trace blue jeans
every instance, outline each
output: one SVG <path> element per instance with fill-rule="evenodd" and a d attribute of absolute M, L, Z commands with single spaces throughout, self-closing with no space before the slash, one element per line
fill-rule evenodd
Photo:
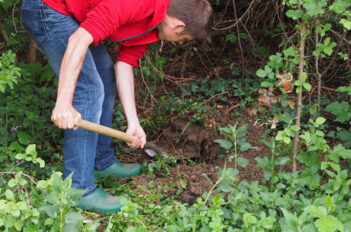
<path fill-rule="evenodd" d="M 73 105 L 76 110 L 81 113 L 83 119 L 96 123 L 111 127 L 114 101 L 116 93 L 116 83 L 114 74 L 113 63 L 104 46 L 100 45 L 95 47 L 90 46 L 84 61 L 81 72 L 78 78 L 74 95 Z M 92 173 L 93 169 L 102 170 L 116 162 L 114 151 L 110 146 L 111 142 L 111 138 L 81 129 L 74 130 L 66 130 L 64 138 L 64 152 L 63 179 L 73 172 L 72 183 L 72 187 L 76 188 L 85 189 L 87 194 L 95 190 L 94 177 Z M 64 15 L 52 9 L 40 0 L 23 0 L 21 10 L 23 22 L 25 27 L 37 44 L 43 51 L 47 57 L 49 63 L 56 75 L 59 76 L 60 65 L 67 45 L 69 36 L 75 32 L 79 25 L 72 17 Z"/>

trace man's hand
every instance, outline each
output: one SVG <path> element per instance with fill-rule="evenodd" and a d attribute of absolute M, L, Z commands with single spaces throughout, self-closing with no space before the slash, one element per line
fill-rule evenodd
<path fill-rule="evenodd" d="M 74 125 L 81 119 L 81 114 L 77 111 L 76 111 L 72 105 L 65 105 L 56 103 L 56 105 L 52 113 L 51 119 L 54 123 L 57 126 L 62 129 L 72 129 L 76 130 L 78 128 Z"/>
<path fill-rule="evenodd" d="M 129 125 L 127 130 L 126 133 L 136 137 L 137 139 L 132 143 L 127 143 L 128 145 L 129 146 L 134 149 L 141 148 L 143 148 L 146 143 L 146 135 L 143 129 L 140 125 L 141 124 L 136 124 L 132 125 Z"/>

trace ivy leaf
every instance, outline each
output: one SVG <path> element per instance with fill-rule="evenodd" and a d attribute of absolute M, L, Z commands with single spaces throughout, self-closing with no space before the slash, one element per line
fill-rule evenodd
<path fill-rule="evenodd" d="M 7 200 L 14 201 L 15 201 L 15 196 L 13 192 L 11 190 L 7 189 L 5 192 L 5 196 Z"/>
<path fill-rule="evenodd" d="M 334 147 L 332 151 L 331 150 L 330 155 L 333 155 L 334 154 L 344 159 L 351 159 L 351 149 L 347 149 L 343 146 L 339 144 L 338 145 Z"/>
<path fill-rule="evenodd" d="M 284 143 L 289 144 L 291 143 L 291 139 L 288 137 L 284 137 L 283 139 Z"/>
<path fill-rule="evenodd" d="M 15 187 L 17 184 L 16 180 L 15 179 L 11 179 L 8 183 L 8 186 L 11 188 Z"/>
<path fill-rule="evenodd" d="M 322 117 L 318 117 L 316 120 L 316 125 L 318 126 L 323 124 L 324 122 L 325 124 L 326 119 Z"/>
<path fill-rule="evenodd" d="M 338 14 L 339 14 L 343 13 L 346 9 L 348 7 L 351 5 L 351 2 L 342 0 L 337 0 L 333 2 L 334 3 L 329 6 L 329 9 L 337 13 Z"/>
<path fill-rule="evenodd" d="M 23 132 L 20 131 L 18 134 L 18 139 L 21 144 L 26 145 L 28 144 L 29 138 L 30 137 L 27 133 Z"/>
<path fill-rule="evenodd" d="M 311 189 L 314 189 L 315 187 L 320 185 L 320 181 L 321 177 L 317 172 L 319 168 L 316 166 L 312 166 L 312 167 L 307 169 L 303 171 L 297 179 L 296 181 L 299 185 L 306 186 Z"/>
<path fill-rule="evenodd" d="M 304 3 L 303 5 L 307 12 L 307 15 L 311 16 L 311 17 L 319 15 L 319 14 L 323 14 L 325 12 L 323 8 L 323 3 L 319 5 L 317 5 L 313 2 L 307 2 L 309 3 Z M 320 2 L 322 2 L 321 0 Z"/>
<path fill-rule="evenodd" d="M 266 71 L 262 69 L 258 69 L 256 72 L 256 74 L 257 76 L 262 78 L 266 76 L 267 76 L 267 72 Z"/>
<path fill-rule="evenodd" d="M 342 129 L 337 132 L 337 136 L 336 136 L 337 138 L 342 140 L 344 142 L 344 146 L 347 148 L 351 148 L 351 131 L 343 129 Z"/>
<path fill-rule="evenodd" d="M 312 86 L 308 83 L 306 81 L 305 83 L 304 81 L 303 86 L 307 91 L 310 91 Z"/>
<path fill-rule="evenodd" d="M 267 88 L 273 86 L 273 84 L 272 83 L 267 81 L 264 81 L 261 83 L 261 87 Z"/>
<path fill-rule="evenodd" d="M 47 188 L 48 184 L 48 182 L 44 180 L 40 180 L 37 184 L 37 186 L 36 187 L 40 189 L 40 188 L 44 189 Z"/>
<path fill-rule="evenodd" d="M 338 230 L 340 231 L 344 231 L 344 228 L 342 223 L 336 218 L 334 216 L 328 215 L 328 216 L 318 219 L 315 223 L 316 226 L 319 232 L 333 232 Z"/>
<path fill-rule="evenodd" d="M 321 161 L 320 160 L 320 156 L 314 152 L 310 151 L 305 151 L 307 152 L 303 152 L 297 156 L 297 160 L 303 164 L 307 167 L 310 167 L 314 165 L 320 165 Z"/>
<path fill-rule="evenodd" d="M 226 40 L 226 42 L 229 41 L 231 43 L 235 43 L 237 40 L 237 36 L 232 33 L 227 35 L 226 36 L 225 42 Z"/>
<path fill-rule="evenodd" d="M 41 168 L 45 167 L 45 161 L 44 160 L 40 158 L 36 158 L 35 162 L 36 160 L 37 164 L 38 162 L 40 167 Z"/>
<path fill-rule="evenodd" d="M 302 13 L 303 14 L 301 10 L 290 10 L 292 9 L 289 10 L 286 12 L 286 16 L 293 19 L 294 20 L 296 20 L 302 17 Z"/>
<path fill-rule="evenodd" d="M 26 150 L 26 154 L 29 155 L 31 155 L 34 159 L 37 155 L 36 148 L 36 145 L 35 144 L 31 144 L 27 146 Z"/>
<path fill-rule="evenodd" d="M 351 21 L 346 19 L 341 19 L 340 22 L 347 30 L 351 30 Z"/>
<path fill-rule="evenodd" d="M 285 57 L 289 57 L 289 56 L 293 57 L 297 57 L 298 53 L 297 54 L 297 49 L 294 47 L 292 46 L 287 49 L 283 51 Z"/>
<path fill-rule="evenodd" d="M 28 155 L 24 154 L 23 154 L 20 153 L 16 154 L 15 158 L 19 160 L 25 159 L 27 156 Z"/>
<path fill-rule="evenodd" d="M 336 119 L 336 121 L 343 123 L 351 119 L 351 109 L 350 104 L 344 101 L 340 102 L 336 101 L 327 106 L 325 110 L 337 116 Z"/>

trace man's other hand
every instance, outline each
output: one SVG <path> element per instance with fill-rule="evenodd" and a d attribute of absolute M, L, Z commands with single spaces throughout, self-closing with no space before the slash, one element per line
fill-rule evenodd
<path fill-rule="evenodd" d="M 131 135 L 137 138 L 133 143 L 127 143 L 128 145 L 129 146 L 134 149 L 141 148 L 142 148 L 145 146 L 146 142 L 146 135 L 143 129 L 140 125 L 141 124 L 136 124 L 134 125 L 129 125 L 127 130 L 126 133 Z"/>

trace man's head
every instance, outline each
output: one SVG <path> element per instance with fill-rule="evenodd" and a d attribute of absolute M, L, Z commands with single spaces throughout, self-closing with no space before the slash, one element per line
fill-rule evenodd
<path fill-rule="evenodd" d="M 168 8 L 166 17 L 161 23 L 158 28 L 159 34 L 159 38 L 162 40 L 177 42 L 181 43 L 186 40 L 198 39 L 209 40 L 213 21 L 213 11 L 210 4 L 207 0 L 172 0 Z"/>

